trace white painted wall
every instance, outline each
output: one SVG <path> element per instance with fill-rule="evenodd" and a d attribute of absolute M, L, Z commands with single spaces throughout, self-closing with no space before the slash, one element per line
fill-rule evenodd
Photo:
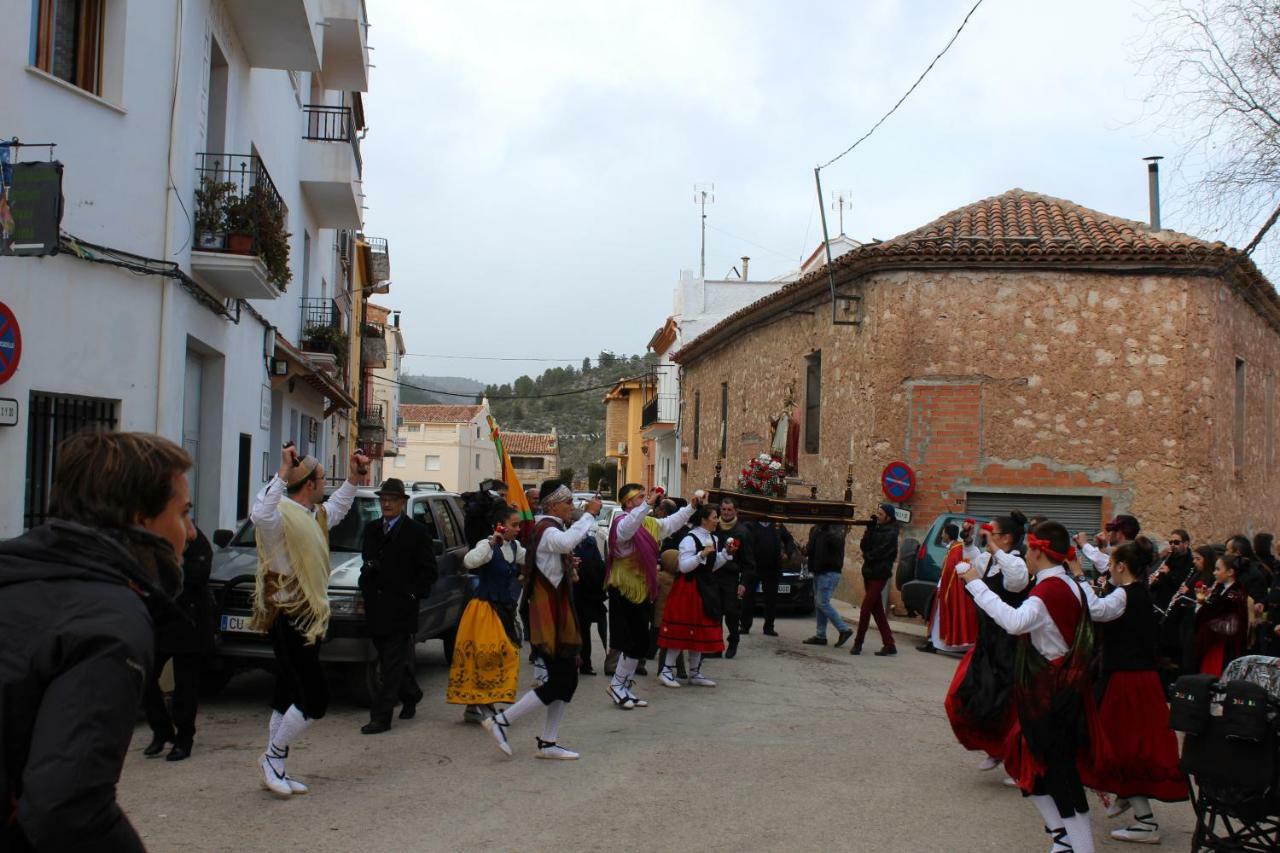
<path fill-rule="evenodd" d="M 126 0 L 107 0 L 107 67 L 120 69 L 108 103 L 28 68 L 32 3 L 13 3 L 0 30 L 0 112 L 5 136 L 58 144 L 55 157 L 65 164 L 63 230 L 85 240 L 178 264 L 189 273 L 196 153 L 205 150 L 209 43 L 216 37 L 229 65 L 225 147 L 231 154 L 258 152 L 289 209 L 294 281 L 278 300 L 255 300 L 254 307 L 289 340 L 299 340 L 303 231 L 312 236 L 310 296 L 333 295 L 335 231 L 319 228 L 300 191 L 298 170 L 310 76 L 249 66 L 220 0 L 188 0 L 173 4 Z M 322 418 L 323 399 L 302 382 L 275 389 L 269 427 L 260 422 L 262 385 L 269 382 L 264 356 L 264 325 L 245 310 L 236 324 L 213 314 L 167 278 L 137 275 L 63 255 L 42 259 L 0 258 L 0 299 L 15 310 L 23 330 L 24 352 L 18 375 L 0 387 L 0 396 L 19 400 L 20 424 L 0 430 L 0 538 L 21 533 L 26 466 L 28 399 L 32 390 L 118 400 L 120 429 L 154 431 L 181 440 L 185 359 L 188 348 L 202 352 L 216 368 L 207 372 L 204 398 L 220 429 L 204 438 L 198 523 L 205 529 L 235 522 L 239 434 L 253 437 L 251 488 L 260 487 L 264 452 L 273 471 L 295 411 Z M 320 429 L 321 458 L 328 462 L 327 429 Z M 30 149 L 23 159 L 43 158 L 46 152 Z M 170 175 L 177 191 L 166 193 Z"/>

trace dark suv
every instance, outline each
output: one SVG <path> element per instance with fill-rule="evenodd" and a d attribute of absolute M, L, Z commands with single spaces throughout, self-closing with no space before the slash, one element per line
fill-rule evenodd
<path fill-rule="evenodd" d="M 382 514 L 373 487 L 361 487 L 347 516 L 330 531 L 331 572 L 328 591 L 331 613 L 329 628 L 321 648 L 321 661 L 345 667 L 356 699 L 367 704 L 379 680 L 378 659 L 364 622 L 364 601 L 357 585 L 362 566 L 361 552 L 364 527 Z M 217 689 L 238 670 L 270 665 L 274 656 L 267 636 L 248 630 L 257 563 L 254 525 L 246 519 L 237 531 L 217 530 L 210 585 L 216 604 L 219 656 L 223 667 L 206 681 L 206 689 Z M 420 602 L 417 642 L 442 639 L 447 660 L 451 659 L 457 626 L 472 592 L 462 561 L 467 551 L 463 535 L 463 511 L 457 494 L 424 490 L 411 493 L 406 512 L 430 530 L 439 575 L 428 598 Z"/>

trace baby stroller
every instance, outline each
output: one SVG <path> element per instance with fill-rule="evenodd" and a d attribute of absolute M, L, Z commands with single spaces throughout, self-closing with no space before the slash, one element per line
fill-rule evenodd
<path fill-rule="evenodd" d="M 1196 820 L 1192 851 L 1238 851 L 1242 853 L 1272 853 L 1280 849 L 1280 657 L 1247 656 L 1233 661 L 1217 681 L 1211 676 L 1185 676 L 1177 680 L 1172 691 L 1170 727 L 1185 733 L 1180 767 L 1189 777 Z"/>

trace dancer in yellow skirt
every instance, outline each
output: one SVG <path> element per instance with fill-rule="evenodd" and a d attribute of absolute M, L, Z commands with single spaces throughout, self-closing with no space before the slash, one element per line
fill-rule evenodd
<path fill-rule="evenodd" d="M 519 667 L 519 640 L 516 630 L 516 612 L 519 587 L 519 571 L 526 558 L 526 550 L 517 540 L 520 530 L 520 513 L 503 505 L 493 516 L 494 534 L 480 541 L 464 558 L 464 567 L 477 576 L 478 586 L 461 619 L 457 632 L 447 691 L 447 703 L 467 705 L 464 720 L 478 722 L 484 719 L 484 708 L 491 715 L 496 712 L 495 703 L 514 703 L 516 695 Z"/>

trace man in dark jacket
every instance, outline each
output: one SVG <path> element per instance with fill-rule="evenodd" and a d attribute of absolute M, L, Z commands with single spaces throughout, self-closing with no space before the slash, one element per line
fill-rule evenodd
<path fill-rule="evenodd" d="M 151 758 L 161 753 L 168 742 L 174 744 L 165 760 L 179 761 L 189 757 L 193 744 L 201 674 L 206 656 L 213 651 L 212 609 L 208 589 L 212 558 L 212 546 L 202 532 L 197 529 L 195 538 L 188 544 L 183 556 L 183 589 L 176 601 L 177 613 L 159 626 L 156 633 L 156 653 L 152 676 L 144 692 L 143 705 L 153 737 L 143 754 Z M 161 671 L 170 659 L 173 665 L 172 713 L 167 707 L 159 683 Z"/>
<path fill-rule="evenodd" d="M 785 527 L 772 521 L 756 521 L 747 525 L 751 539 L 755 576 L 764 598 L 764 623 L 762 633 L 768 636 L 778 636 L 775 627 L 778 587 L 783 565 L 787 554 L 795 550 L 794 538 Z M 756 598 L 756 583 L 748 585 L 744 582 L 744 592 L 741 618 L 742 632 L 747 633 L 752 625 Z"/>
<path fill-rule="evenodd" d="M 898 532 L 892 503 L 881 503 L 860 541 L 860 547 L 863 557 L 862 575 L 864 580 L 864 595 L 861 603 L 858 628 L 851 651 L 853 655 L 861 654 L 863 642 L 870 620 L 874 617 L 882 642 L 882 648 L 874 654 L 880 656 L 896 655 L 896 644 L 889 626 L 882 596 L 885 587 L 891 577 L 898 550 Z"/>
<path fill-rule="evenodd" d="M 718 547 L 723 549 L 730 538 L 735 539 L 740 545 L 730 561 L 712 575 L 712 581 L 715 587 L 728 636 L 724 657 L 731 659 L 737 655 L 740 633 L 749 633 L 751 608 L 743 609 L 742 599 L 748 590 L 755 590 L 755 566 L 751 532 L 743 521 L 737 517 L 736 505 L 732 498 L 725 497 L 721 502 L 719 525 L 714 534 Z"/>
<path fill-rule="evenodd" d="M 602 649 L 607 653 L 609 648 L 605 605 L 606 595 L 604 586 L 606 570 L 606 564 L 600 552 L 596 536 L 591 535 L 584 538 L 572 553 L 579 561 L 576 580 L 573 585 L 574 605 L 578 619 L 582 643 L 579 671 L 581 675 L 597 675 L 591 663 L 592 651 L 591 634 L 593 625 L 597 630 Z"/>
<path fill-rule="evenodd" d="M 811 529 L 807 545 L 802 549 L 808 560 L 808 568 L 814 578 L 816 629 L 815 635 L 801 642 L 812 645 L 827 645 L 827 628 L 828 622 L 835 627 L 838 633 L 835 647 L 842 647 L 854 634 L 831 603 L 831 597 L 842 576 L 845 553 L 845 538 L 847 534 L 847 527 L 830 524 L 815 524 Z"/>
<path fill-rule="evenodd" d="M 403 482 L 396 478 L 388 478 L 377 492 L 383 516 L 368 523 L 364 531 L 362 555 L 364 560 L 359 581 L 365 604 L 366 626 L 379 654 L 381 683 L 371 703 L 370 722 L 361 728 L 363 734 L 378 734 L 390 729 L 392 712 L 398 698 L 402 704 L 400 719 L 412 719 L 423 696 L 414 673 L 416 635 L 418 630 L 419 602 L 427 597 L 438 574 L 430 533 L 426 527 L 405 514 L 408 497 Z"/>
<path fill-rule="evenodd" d="M 185 473 L 192 461 L 180 447 L 156 435 L 104 432 L 79 434 L 60 445 L 52 484 L 49 522 L 0 545 L 0 851 L 58 850 L 144 851 L 143 844 L 116 802 L 115 790 L 135 724 L 139 700 L 153 661 L 154 615 L 165 615 L 182 584 L 179 557 L 193 533 L 189 516 L 189 491 Z"/>

